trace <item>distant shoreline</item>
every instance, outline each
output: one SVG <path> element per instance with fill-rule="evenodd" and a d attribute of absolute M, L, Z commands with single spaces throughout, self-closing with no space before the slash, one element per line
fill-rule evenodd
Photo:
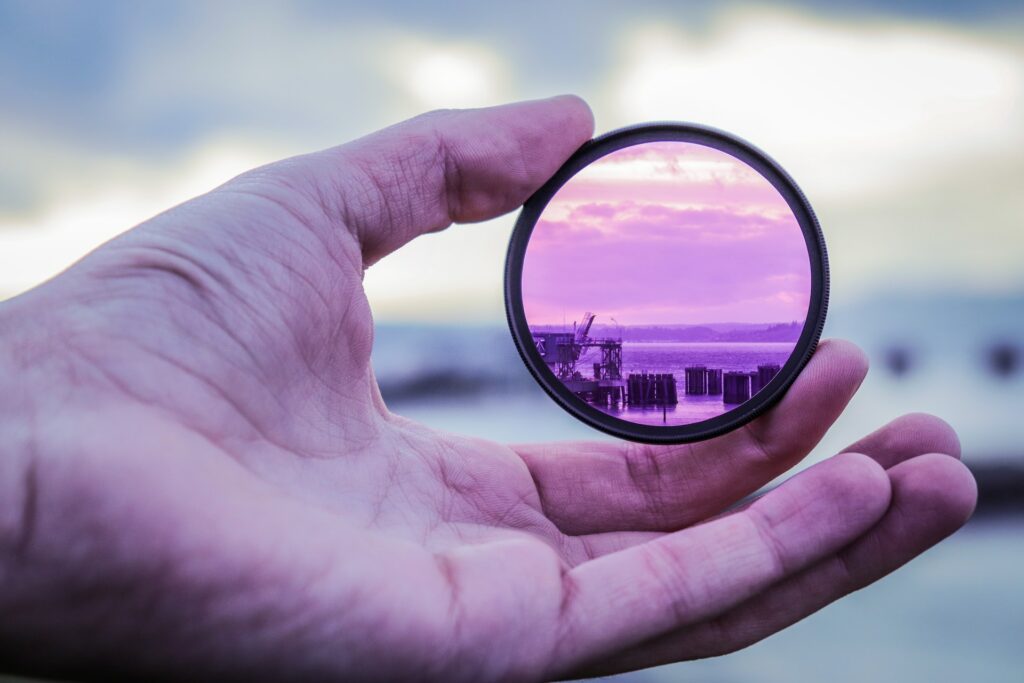
<path fill-rule="evenodd" d="M 598 339 L 605 338 L 619 339 L 625 342 L 720 342 L 724 343 L 737 342 L 798 342 L 804 326 L 804 321 L 770 323 L 714 323 L 710 324 L 642 325 L 618 326 L 606 324 L 594 324 L 589 331 L 589 337 Z M 558 333 L 573 332 L 573 328 L 565 325 L 535 325 L 530 327 L 532 333 Z"/>
<path fill-rule="evenodd" d="M 690 345 L 713 344 L 769 344 L 792 345 L 796 341 L 776 341 L 746 340 L 699 340 L 701 341 L 687 340 L 657 339 L 624 339 L 623 344 L 677 344 Z"/>

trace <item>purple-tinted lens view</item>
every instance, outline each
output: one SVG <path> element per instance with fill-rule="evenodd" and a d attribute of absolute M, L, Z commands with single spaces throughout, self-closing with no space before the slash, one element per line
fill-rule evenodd
<path fill-rule="evenodd" d="M 797 219 L 776 189 L 755 170 L 729 154 L 695 143 L 667 141 L 635 145 L 604 156 L 571 178 L 552 199 L 537 222 L 526 251 L 522 277 L 523 307 L 536 347 L 551 371 L 580 399 L 611 415 L 640 424 L 677 426 L 707 420 L 737 407 L 763 388 L 789 359 L 807 318 L 811 282 L 809 256 Z"/>

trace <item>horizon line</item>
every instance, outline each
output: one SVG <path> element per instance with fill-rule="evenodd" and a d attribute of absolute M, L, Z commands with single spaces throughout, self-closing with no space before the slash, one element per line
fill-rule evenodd
<path fill-rule="evenodd" d="M 726 325 L 759 326 L 800 325 L 805 324 L 806 319 L 800 320 L 761 322 L 720 321 L 701 323 L 645 323 L 623 324 L 593 322 L 592 327 L 615 327 L 624 329 L 642 327 L 646 328 L 657 327 L 708 327 Z M 528 327 L 571 327 L 576 325 L 578 321 L 574 321 L 570 324 L 566 322 L 528 324 Z"/>

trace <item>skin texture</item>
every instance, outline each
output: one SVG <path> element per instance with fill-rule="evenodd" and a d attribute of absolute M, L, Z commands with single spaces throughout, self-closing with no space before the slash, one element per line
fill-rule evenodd
<path fill-rule="evenodd" d="M 603 443 L 508 445 L 443 433 L 389 413 L 380 397 L 369 362 L 374 326 L 361 283 L 364 269 L 420 234 L 514 210 L 592 133 L 592 114 L 579 98 L 563 97 L 481 110 L 433 112 L 336 148 L 260 167 L 128 231 L 47 283 L 0 306 L 0 666 L 9 671 L 84 679 L 213 680 L 532 680 L 606 673 L 731 652 L 763 638 L 897 568 L 962 525 L 973 509 L 976 493 L 953 431 L 937 417 L 905 415 L 742 509 L 724 511 L 802 459 L 839 415 L 867 373 L 865 356 L 848 342 L 826 341 L 778 407 L 745 428 L 699 445 L 664 447 Z"/>

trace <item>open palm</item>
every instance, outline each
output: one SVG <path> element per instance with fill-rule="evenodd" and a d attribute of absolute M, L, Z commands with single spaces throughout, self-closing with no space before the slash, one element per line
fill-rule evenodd
<path fill-rule="evenodd" d="M 253 170 L 124 234 L 50 282 L 0 306 L 0 445 L 4 458 L 0 470 L 0 661 L 13 670 L 83 678 L 121 675 L 174 680 L 537 679 L 605 673 L 727 652 L 757 641 L 896 568 L 961 525 L 974 506 L 974 488 L 951 429 L 934 417 L 903 417 L 740 510 L 723 512 L 804 457 L 841 412 L 867 372 L 864 356 L 847 342 L 825 342 L 780 405 L 745 429 L 689 447 L 578 443 L 509 446 L 440 432 L 393 415 L 382 402 L 371 369 L 372 317 L 361 283 L 364 269 L 421 233 L 496 216 L 520 205 L 592 132 L 591 114 L 578 98 L 565 97 L 482 110 L 433 112 L 343 146 Z"/>

